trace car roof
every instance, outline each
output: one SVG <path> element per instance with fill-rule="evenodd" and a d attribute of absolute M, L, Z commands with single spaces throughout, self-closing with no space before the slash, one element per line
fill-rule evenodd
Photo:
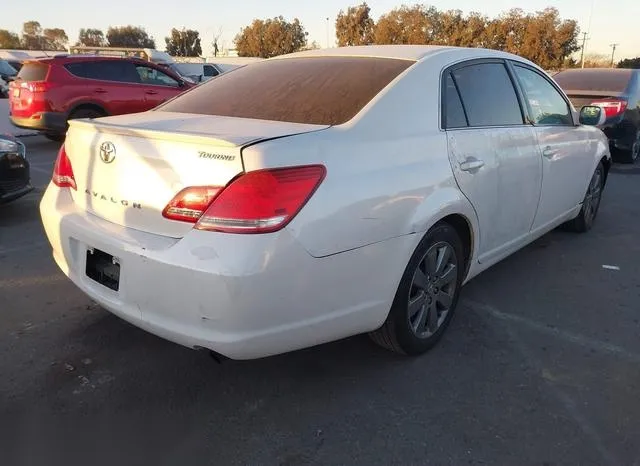
<path fill-rule="evenodd" d="M 119 57 L 99 55 L 72 54 L 72 55 L 65 54 L 51 57 L 41 58 L 37 58 L 25 60 L 25 63 L 33 62 L 50 63 L 56 63 L 61 62 L 65 63 L 78 62 L 103 61 L 112 61 L 123 60 L 147 64 L 154 64 L 148 61 L 135 57 Z"/>
<path fill-rule="evenodd" d="M 366 46 L 352 46 L 309 50 L 272 58 L 271 60 L 302 57 L 363 57 L 396 59 L 416 61 L 423 61 L 430 57 L 444 53 L 449 54 L 451 59 L 484 58 L 492 57 L 518 60 L 522 62 L 532 63 L 521 57 L 505 52 L 490 49 L 463 47 L 428 45 L 368 45 Z"/>

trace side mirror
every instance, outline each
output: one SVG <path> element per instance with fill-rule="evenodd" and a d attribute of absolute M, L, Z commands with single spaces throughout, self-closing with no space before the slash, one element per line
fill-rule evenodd
<path fill-rule="evenodd" d="M 593 105 L 588 105 L 581 108 L 579 115 L 579 121 L 581 125 L 599 126 L 605 123 L 606 119 L 606 114 L 603 108 L 599 106 Z"/>

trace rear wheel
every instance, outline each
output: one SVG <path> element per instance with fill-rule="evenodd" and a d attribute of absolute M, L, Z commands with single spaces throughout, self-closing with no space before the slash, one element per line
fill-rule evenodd
<path fill-rule="evenodd" d="M 566 223 L 566 226 L 571 230 L 577 232 L 586 232 L 591 229 L 597 216 L 601 200 L 605 177 L 604 165 L 600 162 L 596 168 L 589 184 L 580 212 L 576 218 Z"/>
<path fill-rule="evenodd" d="M 68 119 L 70 120 L 74 119 L 91 118 L 97 118 L 102 117 L 107 115 L 98 109 L 90 108 L 81 108 L 72 112 Z"/>
<path fill-rule="evenodd" d="M 457 305 L 465 268 L 463 246 L 460 237 L 452 226 L 446 223 L 440 223 L 432 228 L 424 237 L 411 258 L 400 283 L 389 314 L 383 326 L 370 334 L 374 342 L 392 351 L 408 355 L 422 354 L 434 346 L 440 339 L 446 330 L 452 318 Z"/>
<path fill-rule="evenodd" d="M 90 118 L 97 118 L 101 117 L 106 116 L 106 113 L 97 109 L 91 108 L 81 108 L 72 112 L 67 120 Z M 66 136 L 66 130 L 64 134 L 45 134 L 45 136 L 51 140 L 55 141 L 60 142 L 64 141 Z M 67 126 L 68 129 L 68 123 Z"/>

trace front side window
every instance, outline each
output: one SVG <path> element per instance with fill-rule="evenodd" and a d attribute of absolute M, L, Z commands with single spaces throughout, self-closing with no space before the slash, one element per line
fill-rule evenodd
<path fill-rule="evenodd" d="M 178 81 L 164 73 L 154 68 L 146 66 L 138 65 L 136 68 L 142 84 L 153 85 L 167 86 L 174 87 L 179 87 Z"/>
<path fill-rule="evenodd" d="M 522 113 L 515 89 L 504 64 L 500 63 L 479 63 L 461 67 L 454 70 L 452 75 L 457 85 L 468 120 L 469 126 L 474 127 L 520 125 L 524 124 Z"/>
<path fill-rule="evenodd" d="M 539 125 L 573 125 L 570 107 L 562 96 L 548 80 L 538 73 L 528 68 L 516 65 L 514 65 L 515 72 L 520 82 L 526 97 L 534 124 Z"/>

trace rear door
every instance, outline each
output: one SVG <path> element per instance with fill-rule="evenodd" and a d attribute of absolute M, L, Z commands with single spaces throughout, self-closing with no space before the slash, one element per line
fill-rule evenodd
<path fill-rule="evenodd" d="M 65 68 L 73 75 L 85 79 L 74 84 L 78 89 L 74 94 L 80 100 L 88 100 L 100 102 L 109 115 L 116 115 L 141 112 L 145 110 L 145 103 L 143 90 L 139 83 L 133 64 L 125 60 L 99 60 L 97 61 L 80 61 L 66 64 Z"/>
<path fill-rule="evenodd" d="M 507 67 L 502 60 L 476 60 L 457 65 L 445 71 L 443 87 L 443 120 L 447 135 L 450 159 L 456 180 L 462 191 L 472 204 L 477 214 L 480 228 L 479 261 L 484 262 L 510 250 L 528 235 L 538 206 L 541 184 L 541 165 L 537 141 L 533 128 L 525 124 L 523 111 Z"/>
<path fill-rule="evenodd" d="M 145 110 L 149 110 L 174 97 L 183 91 L 180 82 L 157 68 L 140 64 L 135 66 L 144 94 L 145 102 Z"/>
<path fill-rule="evenodd" d="M 540 146 L 543 175 L 542 189 L 539 208 L 533 225 L 534 229 L 543 227 L 563 216 L 573 209 L 583 200 L 593 167 L 593 159 L 589 141 L 589 131 L 574 123 L 571 106 L 549 77 L 528 65 L 512 62 L 513 68 L 524 94 L 528 113 Z"/>

